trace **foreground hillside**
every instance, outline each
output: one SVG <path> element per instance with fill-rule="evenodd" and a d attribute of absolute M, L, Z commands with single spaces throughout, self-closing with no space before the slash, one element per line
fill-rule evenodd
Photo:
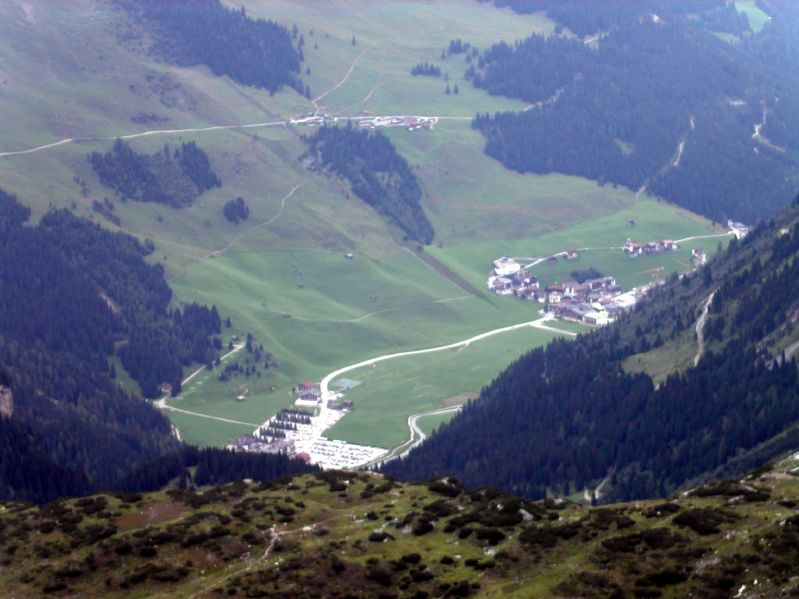
<path fill-rule="evenodd" d="M 0 507 L 0 580 L 4 596 L 269 597 L 433 597 L 501 596 L 536 597 L 761 597 L 794 596 L 799 592 L 796 555 L 799 544 L 799 454 L 737 482 L 709 484 L 672 499 L 589 508 L 558 501 L 527 502 L 491 489 L 465 491 L 453 478 L 425 484 L 399 483 L 374 474 L 329 472 L 264 483 L 241 482 L 197 492 L 175 490 L 144 495 L 103 495 L 37 506 L 10 503 Z"/>

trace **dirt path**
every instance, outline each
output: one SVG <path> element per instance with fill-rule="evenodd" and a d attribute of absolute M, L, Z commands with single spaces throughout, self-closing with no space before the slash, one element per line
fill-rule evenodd
<path fill-rule="evenodd" d="M 153 402 L 153 405 L 160 410 L 181 413 L 197 417 L 235 424 L 258 427 L 259 425 L 209 415 L 177 408 L 166 403 L 169 398 L 168 393 L 159 399 Z M 205 370 L 207 366 L 201 366 L 184 379 L 181 383 L 182 389 L 188 383 Z M 231 351 L 220 357 L 220 364 L 245 347 L 245 344 L 237 344 Z M 177 437 L 180 438 L 180 431 L 173 425 Z M 180 399 L 179 394 L 175 399 Z"/>
<path fill-rule="evenodd" d="M 275 222 L 282 214 L 286 206 L 287 201 L 312 178 L 309 176 L 300 183 L 295 185 L 281 198 L 280 207 L 276 214 L 269 219 L 253 226 L 236 237 L 220 250 L 215 250 L 200 257 L 189 261 L 183 266 L 181 271 L 173 276 L 167 278 L 170 282 L 176 280 L 186 274 L 188 263 L 200 263 L 206 260 L 214 257 L 223 255 L 230 250 L 240 241 L 251 234 L 255 229 L 269 225 Z"/>
<path fill-rule="evenodd" d="M 365 50 L 356 57 L 343 78 L 334 86 L 321 94 L 312 100 L 311 101 L 315 108 L 319 110 L 318 102 L 326 96 L 341 87 L 348 79 L 354 70 L 361 58 L 366 54 L 368 50 Z"/>

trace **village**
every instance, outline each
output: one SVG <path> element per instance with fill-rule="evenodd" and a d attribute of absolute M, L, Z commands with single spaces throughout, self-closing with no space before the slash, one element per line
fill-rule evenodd
<path fill-rule="evenodd" d="M 504 256 L 493 261 L 487 281 L 488 290 L 499 295 L 511 295 L 521 299 L 544 304 L 543 311 L 563 320 L 582 323 L 591 326 L 603 326 L 614 322 L 622 313 L 631 309 L 658 281 L 625 291 L 612 276 L 600 276 L 579 281 L 571 280 L 542 287 L 538 276 L 531 273 L 532 268 L 544 262 L 553 262 L 559 259 L 576 260 L 580 257 L 580 250 L 570 249 L 546 257 L 525 259 Z M 677 242 L 667 239 L 641 243 L 629 238 L 621 249 L 630 259 L 676 251 L 680 248 Z M 728 233 L 742 240 L 749 232 L 749 228 L 742 223 L 730 220 L 728 224 Z M 707 264 L 707 255 L 703 249 L 694 247 L 691 251 L 692 266 L 695 270 Z M 523 265 L 524 260 L 530 263 Z"/>
<path fill-rule="evenodd" d="M 303 125 L 310 127 L 324 126 L 330 123 L 335 123 L 341 121 L 352 121 L 361 130 L 372 130 L 380 128 L 404 128 L 409 131 L 426 130 L 431 130 L 438 121 L 438 117 L 401 115 L 387 116 L 372 116 L 369 111 L 363 110 L 356 118 L 346 117 L 332 117 L 326 113 L 310 113 L 302 117 L 298 117 L 291 120 L 291 124 Z"/>
<path fill-rule="evenodd" d="M 318 384 L 311 381 L 304 381 L 295 386 L 294 391 L 296 398 L 292 407 L 282 410 L 258 427 L 251 435 L 241 435 L 229 449 L 254 453 L 282 453 L 319 466 L 326 469 L 350 469 L 372 461 L 386 454 L 387 450 L 383 448 L 359 445 L 324 437 L 323 433 L 331 427 L 353 409 L 353 401 L 346 399 L 346 391 L 360 383 L 347 379 L 343 379 L 337 382 L 338 391 L 331 391 L 326 401 Z"/>
<path fill-rule="evenodd" d="M 374 462 L 391 453 L 387 449 L 350 443 L 325 437 L 324 433 L 355 408 L 353 401 L 347 398 L 347 391 L 361 384 L 358 380 L 338 379 L 335 383 L 336 390 L 323 391 L 319 384 L 313 381 L 302 381 L 292 388 L 294 399 L 292 406 L 281 410 L 258 427 L 250 434 L 240 436 L 228 449 L 241 452 L 284 454 L 329 469 L 350 469 Z M 516 258 L 504 256 L 493 261 L 487 284 L 491 292 L 543 304 L 542 311 L 558 319 L 575 322 L 590 326 L 603 326 L 611 323 L 641 300 L 659 280 L 625 291 L 612 276 L 588 276 L 542 287 L 540 279 L 530 271 L 538 264 L 560 260 L 578 260 L 581 249 L 569 249 L 549 256 L 536 258 Z M 631 259 L 679 250 L 678 242 L 668 239 L 641 243 L 629 238 L 623 247 L 607 249 L 621 250 Z M 692 248 L 691 257 L 694 270 L 701 268 L 708 260 L 702 248 Z M 728 233 L 741 240 L 750 230 L 744 225 L 730 220 Z M 586 275 L 595 274 L 585 270 Z"/>
<path fill-rule="evenodd" d="M 515 258 L 501 257 L 493 262 L 493 268 L 487 280 L 488 289 L 499 295 L 512 295 L 518 298 L 544 304 L 544 311 L 551 313 L 560 319 L 580 322 L 589 325 L 600 326 L 608 324 L 617 318 L 620 313 L 631 308 L 647 292 L 648 286 L 625 292 L 613 277 L 609 276 L 587 279 L 581 282 L 571 280 L 561 284 L 552 284 L 542 288 L 538 277 L 530 272 L 531 266 L 522 266 Z M 567 260 L 576 258 L 577 251 L 570 250 L 561 254 Z M 557 259 L 557 255 L 549 258 Z"/>

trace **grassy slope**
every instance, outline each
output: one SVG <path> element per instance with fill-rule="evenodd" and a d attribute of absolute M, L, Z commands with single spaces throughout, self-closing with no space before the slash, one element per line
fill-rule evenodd
<path fill-rule="evenodd" d="M 144 137 L 131 142 L 143 152 L 193 139 L 206 149 L 225 186 L 204 195 L 195 206 L 180 212 L 156 205 L 116 202 L 123 229 L 156 242 L 156 259 L 164 263 L 178 300 L 216 303 L 238 332 L 251 331 L 281 364 L 259 378 L 224 387 L 207 374 L 177 402 L 181 408 L 245 422 L 261 422 L 289 400 L 288 389 L 301 378 L 318 379 L 330 370 L 374 355 L 441 344 L 535 317 L 533 306 L 502 297 L 461 298 L 465 293 L 397 246 L 393 232 L 339 182 L 306 172 L 300 162 L 303 128 L 264 128 Z M 27 148 L 68 136 L 111 135 L 160 129 L 280 120 L 312 109 L 311 104 L 291 91 L 272 95 L 211 76 L 205 68 L 183 69 L 159 63 L 140 51 L 141 34 L 106 5 L 84 1 L 67 9 L 61 2 L 0 4 L 0 54 L 3 58 L 0 104 L 9 124 L 0 151 Z M 416 169 L 427 195 L 425 203 L 443 247 L 428 250 L 482 290 L 489 261 L 503 253 L 551 252 L 591 241 L 620 245 L 628 233 L 624 220 L 638 219 L 637 237 L 687 235 L 705 231 L 705 224 L 661 204 L 639 201 L 628 191 L 569 177 L 510 174 L 482 153 L 482 137 L 464 121 L 441 121 L 432 133 L 392 131 L 388 134 Z M 535 31 L 550 33 L 554 25 L 539 15 L 523 17 L 465 0 L 435 3 L 317 2 L 300 10 L 295 2 L 245 3 L 249 14 L 298 25 L 305 38 L 305 55 L 313 97 L 337 85 L 358 59 L 346 82 L 319 101 L 331 114 L 404 113 L 470 117 L 476 112 L 521 108 L 521 103 L 480 93 L 461 79 L 466 64 L 462 55 L 440 60 L 440 51 L 456 36 L 481 46 L 503 39 L 511 41 Z M 76 211 L 92 218 L 91 200 L 109 195 L 86 165 L 85 154 L 110 147 L 110 141 L 64 145 L 44 152 L 0 159 L 2 186 L 20 195 L 40 215 L 50 206 L 75 206 Z M 383 426 L 392 438 L 405 434 L 405 419 L 423 403 L 398 401 L 401 385 L 415 369 L 397 362 L 378 388 L 361 387 L 376 411 L 389 405 L 396 418 Z M 221 444 L 246 427 L 177 414 L 173 418 L 188 439 Z M 624 285 L 647 280 L 650 267 L 612 255 L 563 266 L 593 265 L 617 275 Z M 428 396 L 424 408 L 436 407 L 441 399 L 479 386 L 489 380 L 463 382 L 454 368 L 436 382 L 440 397 Z M 409 76 L 410 67 L 423 60 L 439 63 L 462 93 L 445 97 L 443 80 Z M 222 204 L 236 194 L 247 198 L 251 219 L 237 228 L 220 217 Z M 527 347 L 513 340 L 487 370 L 495 372 Z M 137 125 L 129 119 L 141 111 L 168 118 L 164 124 Z M 353 413 L 353 425 L 341 424 L 342 436 L 361 439 L 364 423 Z M 234 405 L 231 400 L 241 383 L 253 386 L 246 402 Z M 72 179 L 76 174 L 88 183 L 86 198 Z M 547 265 L 542 275 L 562 279 L 562 272 Z M 357 259 L 347 263 L 340 254 L 357 251 Z M 550 338 L 538 335 L 532 344 Z"/>
<path fill-rule="evenodd" d="M 735 4 L 738 11 L 744 14 L 748 17 L 750 26 L 755 33 L 761 31 L 769 19 L 769 16 L 761 9 L 757 6 L 756 0 L 736 0 Z"/>
<path fill-rule="evenodd" d="M 240 483 L 194 493 L 161 492 L 137 496 L 101 496 L 97 502 L 68 500 L 39 508 L 13 504 L 0 505 L 1 545 L 6 567 L 0 570 L 0 582 L 9 596 L 44 597 L 46 588 L 73 595 L 173 597 L 254 596 L 331 596 L 335 593 L 374 597 L 389 587 L 398 597 L 410 597 L 421 591 L 440 595 L 448 586 L 466 580 L 474 597 L 617 596 L 730 596 L 744 585 L 764 597 L 788 595 L 797 589 L 796 543 L 799 459 L 794 456 L 747 478 L 745 484 L 699 488 L 695 494 L 672 499 L 668 512 L 660 499 L 591 509 L 572 504 L 518 502 L 508 495 L 456 492 L 453 498 L 423 484 L 387 483 L 375 474 L 330 473 L 268 484 Z M 502 532 L 496 545 L 460 532 L 470 528 Z M 431 532 L 411 534 L 423 511 L 434 524 Z M 520 518 L 521 507 L 536 520 L 501 525 L 500 516 Z M 720 516 L 718 528 L 698 534 L 696 526 Z M 376 529 L 392 536 L 385 543 L 367 540 Z M 692 527 L 679 524 L 688 516 Z M 397 565 L 407 555 L 405 566 Z"/>

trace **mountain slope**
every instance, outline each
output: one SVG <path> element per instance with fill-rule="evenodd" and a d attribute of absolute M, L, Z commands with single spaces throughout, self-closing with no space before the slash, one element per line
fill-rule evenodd
<path fill-rule="evenodd" d="M 109 494 L 33 507 L 15 502 L 0 506 L 0 583 L 10 596 L 219 597 L 497 597 L 688 597 L 714 598 L 731 597 L 742 588 L 757 597 L 791 596 L 797 592 L 799 456 L 793 456 L 742 480 L 707 485 L 672 499 L 590 508 L 560 501 L 531 502 L 488 488 L 469 492 L 452 478 L 421 484 L 399 483 L 374 474 L 329 472 L 264 483 L 241 482 L 196 492 L 175 490 L 146 494 Z"/>
<path fill-rule="evenodd" d="M 757 227 L 744 241 L 731 243 L 728 249 L 694 275 L 672 278 L 615 325 L 581 336 L 575 343 L 554 342 L 521 358 L 482 392 L 481 397 L 406 459 L 385 466 L 389 473 L 416 479 L 452 473 L 472 485 L 493 484 L 533 498 L 553 493 L 566 495 L 601 482 L 603 500 L 664 495 L 716 469 L 735 468 L 736 460 L 799 421 L 799 388 L 795 361 L 782 359 L 780 352 L 796 337 L 795 314 L 799 290 L 796 255 L 799 251 L 799 204 L 795 203 L 772 220 Z M 696 365 L 671 374 L 657 387 L 646 372 L 626 372 L 625 365 L 631 356 L 645 355 L 669 344 L 696 346 L 691 334 L 710 294 L 714 293 L 703 330 L 703 350 Z M 792 429 L 783 443 L 799 442 Z M 768 451 L 757 455 L 767 460 Z"/>
<path fill-rule="evenodd" d="M 610 3 L 617 15 L 604 4 L 577 2 L 551 8 L 552 13 L 576 11 L 582 17 L 615 15 L 611 22 L 596 35 L 582 39 L 534 36 L 510 45 L 501 43 L 485 50 L 468 71 L 475 85 L 491 93 L 520 98 L 532 104 L 527 110 L 478 116 L 473 125 L 486 136 L 486 153 L 514 171 L 540 173 L 563 172 L 627 186 L 633 190 L 648 191 L 721 223 L 730 218 L 752 222 L 768 217 L 799 189 L 799 155 L 793 139 L 784 132 L 796 128 L 796 118 L 789 107 L 796 105 L 796 91 L 790 68 L 780 67 L 792 57 L 792 32 L 799 17 L 796 7 L 775 14 L 776 25 L 734 44 L 722 41 L 703 24 L 702 8 L 682 8 L 664 2 Z M 723 10 L 737 14 L 732 5 Z"/>

